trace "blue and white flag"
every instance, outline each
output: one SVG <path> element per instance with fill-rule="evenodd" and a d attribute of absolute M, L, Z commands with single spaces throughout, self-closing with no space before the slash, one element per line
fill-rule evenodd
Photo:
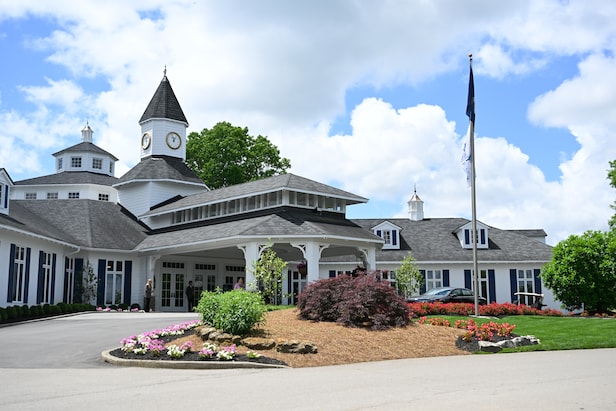
<path fill-rule="evenodd" d="M 470 138 L 467 137 L 463 147 L 463 153 L 461 159 L 461 164 L 463 167 L 466 174 L 467 183 L 468 187 L 471 187 L 471 169 L 472 157 L 470 145 Z"/>

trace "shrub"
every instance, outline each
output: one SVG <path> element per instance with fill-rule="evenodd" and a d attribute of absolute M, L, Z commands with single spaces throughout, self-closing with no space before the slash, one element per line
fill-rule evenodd
<path fill-rule="evenodd" d="M 344 275 L 335 278 L 319 280 L 308 285 L 298 297 L 298 302 L 297 306 L 300 311 L 299 315 L 300 319 L 316 321 L 328 321 L 333 322 L 337 321 L 341 314 L 339 305 L 346 290 L 352 287 L 352 277 Z"/>
<path fill-rule="evenodd" d="M 408 303 L 412 317 L 421 317 L 429 315 L 453 315 L 468 316 L 474 314 L 474 305 L 469 303 L 444 303 L 436 302 L 432 303 L 426 302 Z M 541 310 L 525 305 L 518 305 L 506 302 L 501 304 L 495 303 L 479 306 L 479 314 L 483 316 L 503 317 L 513 315 L 530 315 L 553 316 L 561 316 L 565 315 L 561 311 L 550 309 L 545 309 Z"/>
<path fill-rule="evenodd" d="M 49 304 L 44 304 L 42 307 L 45 315 L 49 315 L 52 314 L 51 305 Z"/>
<path fill-rule="evenodd" d="M 204 323 L 224 332 L 236 335 L 245 335 L 249 333 L 255 325 L 262 321 L 266 308 L 264 303 L 260 294 L 241 290 L 236 290 L 222 293 L 219 289 L 218 291 L 212 292 L 203 292 L 196 309 L 201 315 Z"/>
<path fill-rule="evenodd" d="M 69 313 L 70 313 L 70 309 L 67 303 L 61 302 L 60 302 L 55 305 L 60 309 L 60 310 L 62 314 Z"/>
<path fill-rule="evenodd" d="M 30 307 L 30 312 L 32 317 L 40 317 L 43 315 L 43 311 L 41 306 L 39 305 L 35 305 Z"/>
<path fill-rule="evenodd" d="M 309 285 L 300 295 L 298 299 L 298 307 L 300 311 L 299 318 L 316 321 L 336 321 L 350 327 L 365 327 L 377 330 L 406 325 L 409 323 L 409 309 L 406 303 L 388 283 L 378 281 L 376 277 L 371 273 L 354 278 L 347 276 L 341 276 L 336 278 L 320 280 Z"/>
<path fill-rule="evenodd" d="M 22 318 L 30 318 L 31 316 L 31 311 L 28 305 L 23 305 L 21 308 L 21 312 Z"/>
<path fill-rule="evenodd" d="M 17 318 L 17 314 L 16 310 L 14 306 L 10 306 L 6 308 L 7 315 L 7 319 L 9 320 L 13 320 Z"/>
<path fill-rule="evenodd" d="M 22 319 L 23 316 L 22 311 L 22 307 L 20 306 L 15 306 L 13 307 L 15 314 L 15 319 Z"/>
<path fill-rule="evenodd" d="M 8 315 L 5 308 L 1 307 L 0 308 L 0 322 L 4 322 L 4 321 L 8 320 Z"/>

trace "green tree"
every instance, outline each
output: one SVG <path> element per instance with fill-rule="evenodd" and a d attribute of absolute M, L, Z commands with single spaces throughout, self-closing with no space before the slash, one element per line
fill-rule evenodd
<path fill-rule="evenodd" d="M 604 312 L 616 307 L 616 231 L 603 232 L 599 231 L 588 231 L 581 236 L 573 235 L 557 244 L 553 251 L 552 260 L 544 266 L 541 277 L 548 288 L 552 290 L 555 296 L 567 309 L 578 309 L 583 307 L 590 312 Z"/>
<path fill-rule="evenodd" d="M 616 189 L 616 160 L 609 162 L 610 166 L 610 168 L 608 171 L 608 180 L 610 181 L 610 185 L 614 188 Z M 609 225 L 612 230 L 616 230 L 616 214 L 614 214 L 609 221 Z M 616 200 L 610 207 L 615 210 L 616 210 Z"/>
<path fill-rule="evenodd" d="M 211 129 L 204 129 L 199 133 L 193 132 L 189 134 L 186 149 L 186 163 L 205 183 L 209 188 L 213 189 L 255 180 L 279 174 L 284 174 L 290 166 L 290 160 L 281 156 L 278 148 L 270 142 L 268 138 L 260 135 L 253 137 L 248 134 L 248 129 L 234 126 L 227 122 L 219 122 Z"/>
<path fill-rule="evenodd" d="M 414 257 L 409 253 L 403 260 L 400 266 L 396 271 L 396 287 L 398 294 L 407 299 L 411 295 L 417 293 L 424 282 L 424 277 L 418 268 Z"/>
<path fill-rule="evenodd" d="M 95 303 L 97 292 L 97 286 L 98 280 L 93 268 L 92 264 L 88 260 L 82 269 L 82 280 L 81 284 L 75 284 L 75 302 L 78 302 L 86 304 L 90 304 Z"/>
<path fill-rule="evenodd" d="M 267 247 L 261 254 L 260 258 L 253 265 L 252 270 L 259 287 L 263 295 L 265 302 L 271 304 L 278 304 L 280 295 L 282 288 L 282 282 L 284 278 L 284 272 L 287 268 L 287 263 L 279 257 L 275 251 L 271 247 Z"/>

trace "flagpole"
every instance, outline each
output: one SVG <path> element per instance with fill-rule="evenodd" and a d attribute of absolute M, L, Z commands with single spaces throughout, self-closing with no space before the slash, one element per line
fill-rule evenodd
<path fill-rule="evenodd" d="M 474 297 L 474 303 L 475 315 L 479 316 L 479 305 L 478 300 L 479 292 L 478 269 L 477 246 L 477 229 L 476 208 L 475 169 L 474 127 L 475 119 L 474 85 L 474 82 L 472 70 L 472 54 L 469 54 L 469 65 L 470 69 L 468 102 L 467 107 L 467 115 L 469 115 L 470 125 L 469 135 L 470 133 L 470 142 L 471 172 L 471 189 L 472 223 L 472 234 L 471 238 L 473 246 L 473 265 Z"/>

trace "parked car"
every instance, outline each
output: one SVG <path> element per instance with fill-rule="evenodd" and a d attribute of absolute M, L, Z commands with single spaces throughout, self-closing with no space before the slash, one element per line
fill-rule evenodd
<path fill-rule="evenodd" d="M 423 294 L 409 297 L 406 302 L 432 302 L 455 303 L 474 303 L 474 294 L 472 290 L 466 288 L 446 287 L 438 287 L 430 290 Z M 487 303 L 486 298 L 479 296 L 477 301 L 481 306 Z"/>

